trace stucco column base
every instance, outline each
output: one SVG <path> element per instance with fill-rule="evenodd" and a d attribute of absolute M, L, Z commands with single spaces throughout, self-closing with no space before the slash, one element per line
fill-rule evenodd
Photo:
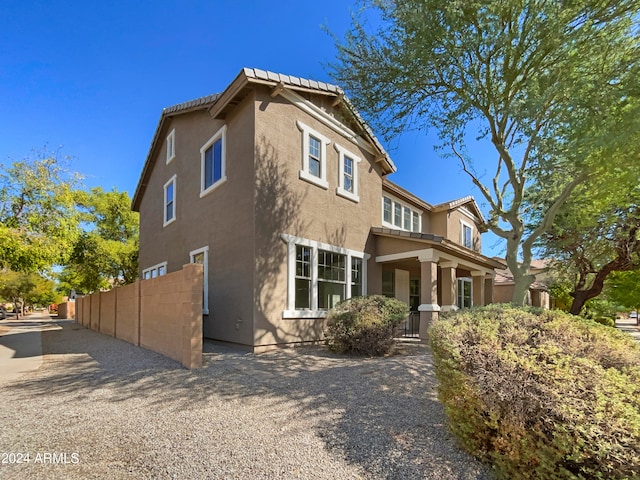
<path fill-rule="evenodd" d="M 419 337 L 422 343 L 427 343 L 429 338 L 428 333 L 428 329 L 432 324 L 438 317 L 438 311 L 420 311 Z"/>
<path fill-rule="evenodd" d="M 438 317 L 438 313 L 440 310 L 440 306 L 436 304 L 421 304 L 418 308 L 420 315 L 419 333 L 419 337 L 424 344 L 428 341 L 428 329 L 431 325 Z"/>

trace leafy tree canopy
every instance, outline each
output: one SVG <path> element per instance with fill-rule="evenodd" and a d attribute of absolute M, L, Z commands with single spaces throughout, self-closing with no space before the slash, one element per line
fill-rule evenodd
<path fill-rule="evenodd" d="M 0 271 L 0 298 L 10 302 L 19 307 L 26 305 L 36 305 L 45 306 L 51 303 L 55 303 L 59 301 L 60 297 L 54 290 L 55 284 L 53 281 L 35 273 L 24 273 L 5 270 Z"/>
<path fill-rule="evenodd" d="M 127 193 L 114 190 L 107 192 L 98 187 L 89 192 L 83 191 L 77 192 L 76 197 L 84 229 L 74 245 L 69 261 L 59 276 L 60 290 L 67 293 L 71 290 L 87 293 L 133 282 L 137 278 L 138 262 L 138 243 L 139 225 L 138 214 L 130 209 L 131 201 Z"/>
<path fill-rule="evenodd" d="M 628 156 L 628 138 L 635 133 L 640 64 L 639 33 L 640 3 L 634 0 L 549 2 L 532 0 L 474 1 L 409 0 L 405 1 L 371 0 L 363 2 L 344 41 L 338 45 L 338 62 L 332 66 L 332 75 L 349 93 L 354 104 L 387 139 L 408 128 L 437 128 L 444 153 L 457 159 L 490 206 L 488 221 L 490 230 L 507 241 L 506 259 L 515 281 L 514 301 L 521 304 L 533 279 L 528 273 L 534 243 L 551 225 L 560 207 L 588 176 L 601 174 L 606 166 Z M 555 190 L 544 204 L 528 202 L 527 190 L 533 182 L 552 175 L 559 168 L 563 173 L 555 181 Z M 483 161 L 467 144 L 474 128 L 477 138 L 492 146 L 495 156 L 493 174 L 485 178 Z"/>
<path fill-rule="evenodd" d="M 73 173 L 67 168 L 66 159 L 62 159 L 57 152 L 53 153 L 43 149 L 22 160 L 13 162 L 9 165 L 0 164 L 0 268 L 9 268 L 15 271 L 32 272 L 45 270 L 57 263 L 61 263 L 69 251 L 79 232 L 78 225 L 78 217 L 74 207 L 74 188 L 79 184 L 79 176 Z"/>

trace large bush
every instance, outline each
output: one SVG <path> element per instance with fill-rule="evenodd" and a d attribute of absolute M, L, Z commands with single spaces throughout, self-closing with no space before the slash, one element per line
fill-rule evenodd
<path fill-rule="evenodd" d="M 499 477 L 514 479 L 609 479 L 640 479 L 640 349 L 629 336 L 614 329 L 557 311 L 533 311 L 502 305 L 493 305 L 477 309 L 465 310 L 442 316 L 429 331 L 439 383 L 439 397 L 445 406 L 451 428 L 463 446 L 474 455 L 493 464 Z"/>
<path fill-rule="evenodd" d="M 325 332 L 327 346 L 333 351 L 340 353 L 352 353 L 373 356 L 388 354 L 394 346 L 394 338 L 397 327 L 409 313 L 409 309 L 406 304 L 393 298 L 377 295 L 364 297 L 357 297 L 341 302 L 329 311 L 327 319 L 327 328 Z"/>

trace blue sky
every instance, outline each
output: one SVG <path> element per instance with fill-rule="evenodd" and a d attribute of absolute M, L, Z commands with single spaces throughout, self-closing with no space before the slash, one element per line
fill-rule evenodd
<path fill-rule="evenodd" d="M 73 157 L 73 167 L 85 176 L 85 185 L 128 191 L 133 195 L 162 108 L 223 90 L 245 66 L 330 82 L 327 65 L 335 56 L 334 40 L 322 29 L 323 25 L 340 38 L 347 29 L 356 2 L 342 0 L 306 1 L 164 1 L 66 1 L 0 0 L 0 164 L 27 156 L 32 149 L 47 146 L 50 151 L 62 146 L 61 153 Z M 389 178 L 432 204 L 472 194 L 485 210 L 479 193 L 454 161 L 442 159 L 432 148 L 435 132 L 405 134 L 385 144 L 399 171 Z M 485 235 L 483 249 L 485 254 L 500 254 L 501 248 L 491 248 L 496 241 Z"/>

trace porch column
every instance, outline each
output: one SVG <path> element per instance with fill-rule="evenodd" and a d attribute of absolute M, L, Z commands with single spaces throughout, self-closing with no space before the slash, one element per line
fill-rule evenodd
<path fill-rule="evenodd" d="M 440 262 L 442 285 L 442 303 L 441 310 L 444 312 L 458 309 L 456 296 L 457 280 L 456 269 L 459 263 L 452 261 Z"/>
<path fill-rule="evenodd" d="M 426 341 L 428 337 L 427 330 L 431 323 L 437 318 L 440 308 L 437 302 L 437 262 L 439 258 L 438 253 L 432 250 L 430 250 L 418 258 L 421 263 L 421 284 L 420 305 L 418 309 L 420 313 L 420 317 L 419 336 L 422 341 Z"/>
<path fill-rule="evenodd" d="M 485 273 L 482 271 L 471 271 L 472 281 L 472 296 L 473 306 L 480 306 L 484 305 L 485 299 Z"/>
<path fill-rule="evenodd" d="M 484 305 L 488 305 L 494 302 L 493 296 L 493 292 L 494 278 L 495 274 L 490 274 L 485 277 L 484 283 L 485 281 L 485 292 Z"/>

